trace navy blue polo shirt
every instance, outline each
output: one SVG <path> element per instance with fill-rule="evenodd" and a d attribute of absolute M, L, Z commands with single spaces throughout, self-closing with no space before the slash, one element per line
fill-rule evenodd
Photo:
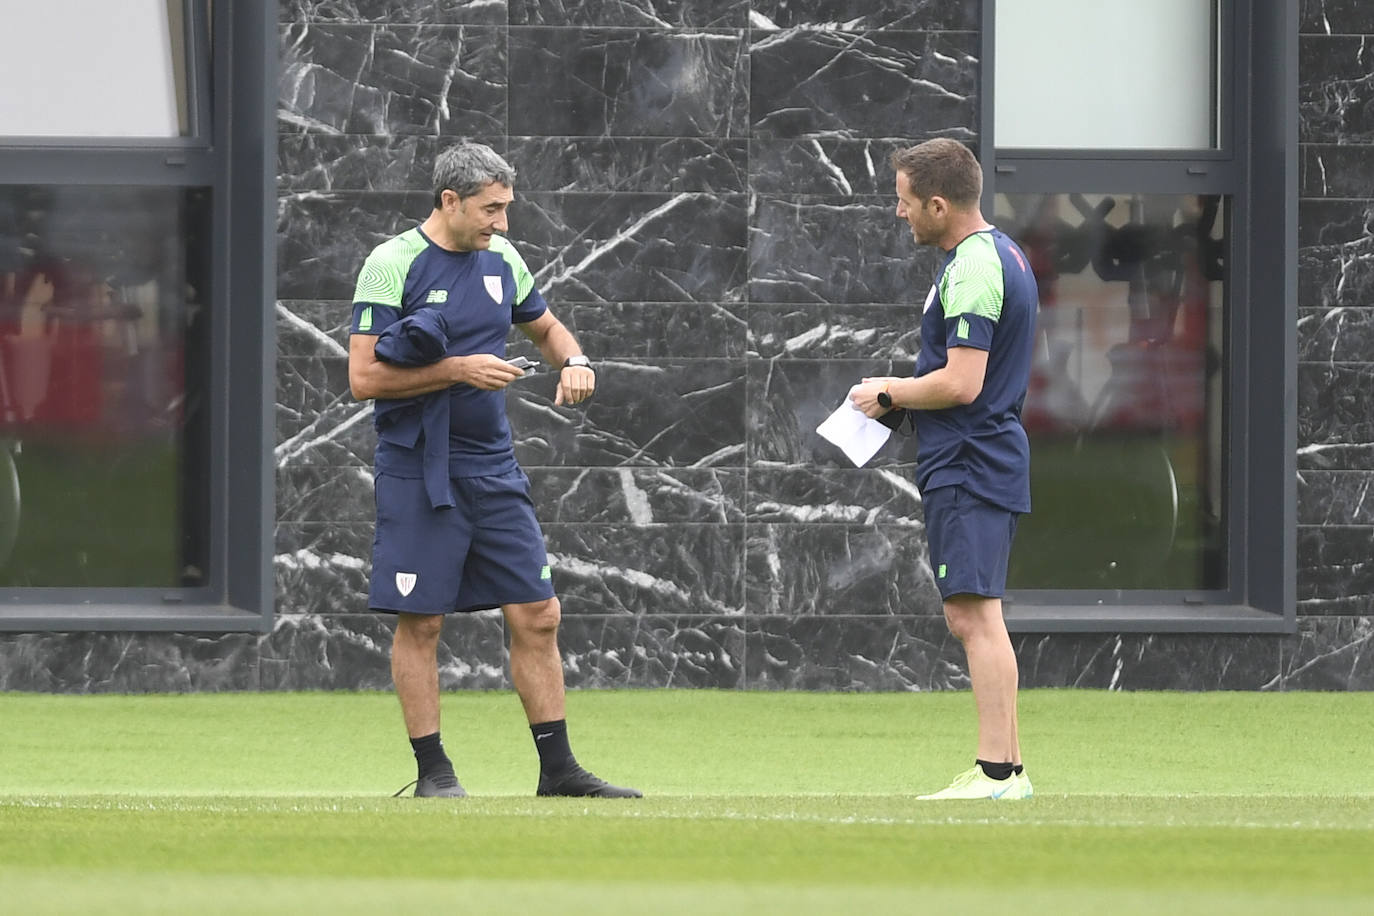
<path fill-rule="evenodd" d="M 489 250 L 453 252 L 434 244 L 417 226 L 375 247 L 360 271 L 354 296 L 352 333 L 376 335 L 420 307 L 442 311 L 448 325 L 448 357 L 488 353 L 504 358 L 510 326 L 535 320 L 548 308 L 523 260 L 506 237 L 492 236 Z M 504 473 L 516 467 L 503 390 L 489 391 L 459 383 L 447 389 L 450 411 L 450 477 L 476 477 Z M 423 446 L 420 429 L 421 398 L 378 399 L 378 407 L 388 402 L 402 409 L 402 421 L 378 430 L 375 470 L 399 477 L 422 478 Z M 404 422 L 406 409 L 414 409 L 414 422 Z"/>
<path fill-rule="evenodd" d="M 921 346 L 914 373 L 917 378 L 947 365 L 949 347 L 972 346 L 989 352 L 982 393 L 970 404 L 941 409 L 914 411 L 918 446 L 917 486 L 922 491 L 959 484 L 982 500 L 1020 514 L 1030 510 L 1029 443 L 1020 416 L 1029 383 L 1038 301 L 1037 287 L 1025 255 L 1011 239 L 995 227 L 971 234 L 948 253 L 938 280 L 926 300 L 921 326 Z"/>

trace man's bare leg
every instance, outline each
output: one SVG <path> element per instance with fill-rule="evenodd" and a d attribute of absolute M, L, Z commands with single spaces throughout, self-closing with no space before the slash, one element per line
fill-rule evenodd
<path fill-rule="evenodd" d="M 457 779 L 439 736 L 440 708 L 436 652 L 443 621 L 442 615 L 422 615 L 401 613 L 398 617 L 391 658 L 392 675 L 407 731 L 416 757 L 418 770 L 415 794 L 422 797 L 462 797 L 466 794 Z"/>
<path fill-rule="evenodd" d="M 556 597 L 540 602 L 506 605 L 502 607 L 510 632 L 510 661 L 512 681 L 531 725 L 565 719 L 565 695 L 562 662 L 557 643 L 557 632 L 562 609 Z"/>
<path fill-rule="evenodd" d="M 556 597 L 539 602 L 502 606 L 510 632 L 510 655 L 511 677 L 525 711 L 540 759 L 539 795 L 620 798 L 641 797 L 639 790 L 614 786 L 588 772 L 578 764 L 569 744 L 565 718 L 565 691 L 562 662 L 557 642 L 557 632 L 562 609 Z"/>
<path fill-rule="evenodd" d="M 440 723 L 439 693 L 436 654 L 443 621 L 442 615 L 424 615 L 400 613 L 391 652 L 391 669 L 396 692 L 401 705 L 407 733 L 413 739 L 439 732 Z"/>
<path fill-rule="evenodd" d="M 952 634 L 964 644 L 978 719 L 978 759 L 990 762 L 1021 764 L 1017 718 L 1017 695 L 1019 675 L 1016 657 L 1003 619 L 1001 599 L 962 594 L 953 596 L 944 603 L 945 616 Z"/>

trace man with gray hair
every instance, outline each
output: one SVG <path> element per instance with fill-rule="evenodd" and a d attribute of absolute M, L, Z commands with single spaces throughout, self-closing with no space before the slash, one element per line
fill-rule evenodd
<path fill-rule="evenodd" d="M 349 383 L 356 399 L 376 399 L 375 489 L 377 512 L 369 607 L 398 617 L 391 658 L 393 678 L 417 764 L 416 796 L 461 797 L 466 794 L 441 743 L 437 651 L 444 615 L 500 607 L 510 631 L 510 673 L 529 722 L 540 761 L 537 795 L 639 798 L 639 791 L 611 785 L 582 768 L 570 750 L 564 714 L 564 680 L 557 640 L 560 609 L 526 477 L 515 460 L 503 390 L 526 371 L 519 362 L 505 359 L 509 328 L 516 325 L 560 372 L 553 404 L 577 404 L 593 394 L 596 374 L 571 333 L 549 310 L 522 258 L 505 236 L 515 170 L 485 145 L 462 141 L 439 155 L 435 163 L 433 210 L 425 221 L 374 248 L 360 271 L 355 292 L 349 351 Z"/>

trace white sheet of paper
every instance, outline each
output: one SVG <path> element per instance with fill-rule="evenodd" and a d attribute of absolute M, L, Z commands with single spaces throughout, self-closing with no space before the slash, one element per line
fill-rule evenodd
<path fill-rule="evenodd" d="M 817 428 L 817 433 L 840 448 L 855 465 L 861 467 L 871 459 L 889 438 L 891 431 L 888 427 L 868 417 L 846 398 L 843 403 L 825 420 Z"/>

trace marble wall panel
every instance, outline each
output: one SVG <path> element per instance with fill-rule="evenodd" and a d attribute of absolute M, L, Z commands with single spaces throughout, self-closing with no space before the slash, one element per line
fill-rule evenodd
<path fill-rule="evenodd" d="M 744 614 L 744 524 L 660 524 L 631 526 L 602 524 L 569 524 L 560 522 L 543 524 L 555 588 L 567 617 L 594 615 L 658 616 L 676 618 L 738 616 Z"/>
<path fill-rule="evenodd" d="M 510 88 L 509 133 L 519 136 L 727 137 L 743 134 L 748 98 L 743 68 L 749 60 L 739 31 L 702 31 L 680 32 L 657 29 L 529 28 L 509 30 Z"/>
<path fill-rule="evenodd" d="M 871 361 L 875 366 L 898 366 L 895 370 L 909 375 L 919 351 L 920 315 L 915 305 L 825 305 L 818 307 L 805 303 L 751 303 L 748 308 L 748 345 L 750 353 L 763 358 L 861 360 Z"/>
<path fill-rule="evenodd" d="M 1299 32 L 1306 34 L 1347 35 L 1374 34 L 1374 9 L 1364 0 L 1301 0 Z"/>
<path fill-rule="evenodd" d="M 349 468 L 370 467 L 376 442 L 370 403 L 358 403 L 348 392 L 346 360 L 337 357 L 278 360 L 276 423 L 278 443 L 273 450 L 278 469 L 305 465 Z"/>
<path fill-rule="evenodd" d="M 508 411 L 515 434 L 517 459 L 525 466 L 615 466 L 620 465 L 739 466 L 745 419 L 743 360 L 700 359 L 696 360 L 641 362 L 603 362 L 596 396 L 572 409 L 553 408 L 555 377 L 525 379 L 508 400 Z"/>
<path fill-rule="evenodd" d="M 307 191 L 280 196 L 278 207 L 278 294 L 281 300 L 338 300 L 351 303 L 358 273 L 367 254 L 377 245 L 420 222 L 432 209 L 432 192 L 426 191 L 365 193 L 356 191 L 329 192 Z"/>
<path fill-rule="evenodd" d="M 504 24 L 506 20 L 506 3 L 489 0 L 279 0 L 279 21 L 284 23 L 307 22 L 375 23 L 441 25 L 464 24 Z"/>
<path fill-rule="evenodd" d="M 322 356 L 347 358 L 352 306 L 351 302 L 344 300 L 283 300 L 275 304 L 276 319 L 275 324 L 278 358 L 285 359 Z"/>
<path fill-rule="evenodd" d="M 1303 198 L 1368 198 L 1374 188 L 1374 163 L 1368 145 L 1344 146 L 1327 143 L 1312 143 L 1303 145 L 1300 156 L 1299 195 Z"/>
<path fill-rule="evenodd" d="M 981 4 L 978 0 L 874 0 L 861 4 L 846 0 L 750 0 L 750 24 L 756 29 L 784 29 L 793 28 L 850 31 L 899 30 L 962 31 L 979 32 Z"/>
<path fill-rule="evenodd" d="M 507 78 L 507 29 L 497 27 L 391 24 L 342 24 L 297 21 L 285 27 L 281 35 L 279 128 L 282 132 L 301 131 L 340 134 L 500 135 L 506 132 Z"/>
<path fill-rule="evenodd" d="M 579 26 L 673 29 L 682 28 L 741 28 L 746 25 L 749 5 L 745 0 L 587 0 L 509 0 L 510 25 Z"/>
<path fill-rule="evenodd" d="M 1298 544 L 1299 634 L 1283 645 L 1281 670 L 1273 685 L 1281 689 L 1371 689 L 1368 616 L 1370 601 L 1366 567 L 1374 537 L 1374 521 L 1364 507 L 1374 460 L 1365 390 L 1370 365 L 1366 308 L 1374 303 L 1374 234 L 1371 229 L 1370 147 L 1374 130 L 1370 115 L 1372 61 L 1367 51 L 1367 36 L 1374 28 L 1370 5 L 1339 0 L 1303 0 L 1302 31 L 1322 35 L 1300 39 L 1299 131 L 1302 138 L 1299 217 L 1299 348 L 1299 519 Z"/>
<path fill-rule="evenodd" d="M 1323 465 L 1340 469 L 1374 470 L 1368 462 L 1370 448 L 1374 445 L 1374 417 L 1370 414 L 1369 405 L 1374 397 L 1374 363 L 1300 363 L 1298 370 L 1298 436 L 1305 450 L 1310 452 L 1332 445 L 1349 445 L 1355 448 L 1335 450 L 1325 449 L 1320 452 Z M 1303 466 L 1312 463 L 1299 457 Z"/>
<path fill-rule="evenodd" d="M 1300 363 L 1322 364 L 1329 368 L 1334 364 L 1368 364 L 1369 356 L 1374 353 L 1374 307 L 1337 307 L 1329 309 L 1300 308 L 1298 323 L 1298 356 Z"/>
<path fill-rule="evenodd" d="M 929 564 L 923 525 L 895 524 L 752 523 L 748 526 L 746 586 L 749 616 L 891 616 L 906 617 L 942 615 L 941 602 Z"/>
<path fill-rule="evenodd" d="M 774 32 L 755 28 L 749 52 L 749 116 L 754 137 L 903 137 L 913 123 L 922 125 L 922 131 L 969 138 L 976 130 L 979 38 L 976 34 L 887 30 L 856 32 L 808 29 L 787 29 Z"/>
<path fill-rule="evenodd" d="M 522 203 L 512 216 L 512 231 L 540 289 L 551 302 L 586 301 L 722 302 L 742 299 L 746 265 L 746 211 L 744 195 L 634 193 L 628 194 L 531 192 L 521 196 Z"/>
<path fill-rule="evenodd" d="M 756 199 L 750 230 L 749 295 L 752 302 L 806 304 L 822 314 L 829 304 L 858 303 L 897 303 L 919 305 L 937 275 L 940 259 L 933 249 L 916 249 L 909 232 L 897 220 L 890 199 L 868 198 L 771 197 L 760 193 Z"/>
<path fill-rule="evenodd" d="M 1374 526 L 1374 500 L 1368 498 L 1374 483 L 1374 471 L 1339 471 L 1299 470 L 1297 483 L 1298 525 L 1331 526 Z"/>
<path fill-rule="evenodd" d="M 1346 306 L 1369 306 L 1374 303 L 1374 202 L 1368 199 L 1358 200 L 1313 199 L 1299 201 L 1298 293 L 1300 305 L 1307 308 Z"/>
<path fill-rule="evenodd" d="M 516 167 L 518 191 L 649 193 L 744 193 L 750 153 L 750 142 L 738 137 L 565 137 L 533 136 L 510 138 L 508 160 Z"/>
<path fill-rule="evenodd" d="M 83 633 L 4 634 L 0 641 L 0 690 L 57 693 L 126 693 L 248 690 L 259 689 L 259 637 L 253 634 Z"/>
<path fill-rule="evenodd" d="M 731 524 L 744 522 L 746 483 L 745 469 L 705 468 L 630 468 L 558 468 L 526 467 L 537 515 L 543 523 L 584 524 L 588 523 L 633 526 L 669 524 Z"/>
<path fill-rule="evenodd" d="M 1304 573 L 1299 580 L 1299 614 L 1304 617 L 1319 616 L 1374 616 L 1374 530 L 1366 527 L 1331 526 L 1299 526 L 1297 542 L 1298 566 Z"/>
<path fill-rule="evenodd" d="M 1239 690 L 1274 689 L 1278 687 L 1280 652 L 1286 639 L 1274 636 L 1206 636 L 1126 634 L 1057 634 L 1013 637 L 1023 687 L 1079 687 L 1126 690 Z"/>
<path fill-rule="evenodd" d="M 278 192 L 353 190 L 406 192 L 429 188 L 434 157 L 451 139 L 411 135 L 387 136 L 346 135 L 309 133 L 288 134 L 278 136 Z M 505 147 L 499 138 L 482 137 L 477 139 L 504 153 Z"/>
<path fill-rule="evenodd" d="M 1298 637 L 1284 646 L 1280 675 L 1276 686 L 1290 690 L 1374 690 L 1374 616 L 1344 616 L 1340 617 L 1315 617 L 1300 619 Z"/>
<path fill-rule="evenodd" d="M 367 609 L 368 582 L 374 526 L 371 519 L 358 522 L 315 521 L 292 523 L 279 522 L 276 528 L 274 563 L 278 614 L 321 616 L 364 613 Z"/>
<path fill-rule="evenodd" d="M 293 465 L 279 466 L 276 475 L 276 494 L 278 524 L 301 524 L 325 518 L 335 522 L 372 522 L 375 514 L 373 472 L 370 465 L 347 466 Z"/>
<path fill-rule="evenodd" d="M 599 381 L 610 387 L 616 364 L 631 362 L 663 362 L 671 360 L 721 357 L 740 363 L 747 354 L 746 306 L 739 303 L 682 303 L 604 302 L 586 303 L 553 301 L 550 307 L 560 321 L 575 334 L 584 352 L 594 355 Z M 524 354 L 536 360 L 543 360 L 537 350 L 517 331 L 512 334 L 508 352 Z M 643 392 L 650 397 L 657 392 Z"/>
<path fill-rule="evenodd" d="M 759 193 L 776 196 L 801 195 L 878 197 L 885 200 L 893 196 L 895 176 L 888 164 L 892 153 L 913 143 L 939 135 L 937 131 L 923 134 L 918 132 L 898 139 L 850 139 L 827 137 L 809 137 L 780 139 L 758 138 L 749 142 L 751 188 Z M 888 214 L 896 221 L 894 199 Z"/>
<path fill-rule="evenodd" d="M 1357 144 L 1369 144 L 1374 141 L 1374 99 L 1371 93 L 1374 82 L 1374 58 L 1368 50 L 1368 35 L 1343 35 L 1339 36 L 1302 36 L 1299 40 L 1299 137 L 1303 142 Z"/>
<path fill-rule="evenodd" d="M 730 689 L 745 686 L 745 636 L 742 618 L 665 617 L 651 613 L 633 616 L 582 615 L 567 618 L 560 627 L 559 642 L 564 663 L 565 683 L 569 689 L 647 687 Z"/>
<path fill-rule="evenodd" d="M 1367 306 L 1374 301 L 1374 235 L 1358 235 L 1350 239 L 1301 247 L 1298 254 L 1298 299 L 1301 304 L 1308 307 Z"/>
<path fill-rule="evenodd" d="M 1374 203 L 1368 199 L 1338 200 L 1317 199 L 1300 201 L 1298 243 L 1301 248 L 1348 245 L 1369 239 L 1374 233 Z M 1308 307 L 1318 303 L 1304 302 Z"/>
<path fill-rule="evenodd" d="M 914 466 L 891 465 L 884 467 L 826 469 L 804 466 L 757 466 L 750 469 L 747 512 L 749 522 L 832 524 L 919 527 L 924 524 L 920 495 L 915 485 Z"/>
<path fill-rule="evenodd" d="M 748 687 L 760 689 L 851 691 L 967 689 L 968 681 L 962 649 L 951 639 L 942 619 L 848 616 L 844 617 L 751 618 L 747 642 Z"/>

